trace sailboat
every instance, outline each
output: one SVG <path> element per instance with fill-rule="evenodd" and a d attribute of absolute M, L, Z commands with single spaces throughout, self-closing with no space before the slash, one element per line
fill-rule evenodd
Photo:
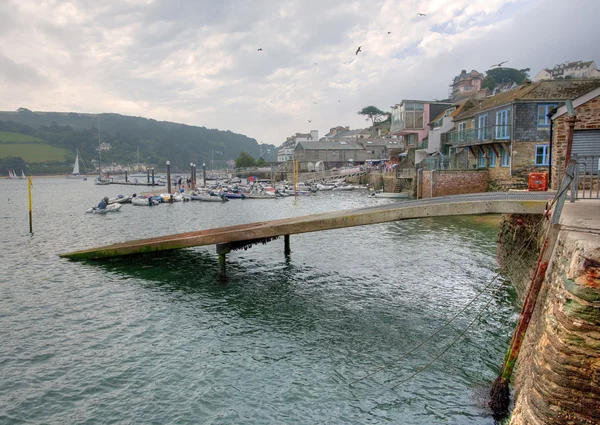
<path fill-rule="evenodd" d="M 100 129 L 99 114 L 98 117 L 98 148 L 99 156 L 98 169 L 99 173 L 95 180 L 95 184 L 100 185 L 106 185 L 110 184 L 110 179 L 102 177 L 101 160 L 101 144 L 100 133 Z"/>
<path fill-rule="evenodd" d="M 68 179 L 80 179 L 84 178 L 84 177 L 80 175 L 79 164 L 79 153 L 77 149 L 76 157 L 73 168 L 72 173 L 68 175 L 67 176 Z"/>
<path fill-rule="evenodd" d="M 25 175 L 23 169 L 22 171 L 21 169 L 22 173 L 20 178 L 22 179 L 26 179 L 27 177 Z"/>
<path fill-rule="evenodd" d="M 9 177 L 7 178 L 11 179 L 15 179 L 17 178 L 15 174 L 14 175 L 14 170 L 9 170 Z"/>

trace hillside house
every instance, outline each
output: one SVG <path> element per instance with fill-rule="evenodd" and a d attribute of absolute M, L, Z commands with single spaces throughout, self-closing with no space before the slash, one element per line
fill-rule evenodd
<path fill-rule="evenodd" d="M 463 107 L 462 111 L 454 117 L 455 128 L 444 135 L 444 141 L 448 144 L 453 168 L 474 169 L 488 169 L 490 182 L 504 187 L 526 186 L 528 173 L 548 171 L 549 165 L 550 119 L 549 114 L 566 100 L 576 98 L 583 94 L 600 87 L 600 79 L 583 80 L 548 80 L 535 83 L 528 82 L 516 88 L 482 100 L 469 100 Z"/>
<path fill-rule="evenodd" d="M 398 104 L 392 106 L 392 113 L 390 134 L 399 137 L 406 148 L 417 148 L 418 144 L 423 144 L 423 140 L 427 137 L 429 130 L 428 124 L 432 118 L 438 115 L 452 104 L 445 102 L 410 100 L 403 100 Z"/>
<path fill-rule="evenodd" d="M 565 63 L 555 65 L 552 69 L 543 69 L 535 76 L 535 80 L 539 81 L 551 79 L 576 79 L 599 78 L 600 74 L 594 61 L 576 61 L 572 62 L 563 62 Z"/>

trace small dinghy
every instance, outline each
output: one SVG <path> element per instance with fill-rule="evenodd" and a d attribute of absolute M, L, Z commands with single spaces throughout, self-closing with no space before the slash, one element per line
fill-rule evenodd
<path fill-rule="evenodd" d="M 201 201 L 206 202 L 228 202 L 229 200 L 227 197 L 223 196 L 207 194 L 203 194 L 199 193 L 197 194 L 193 194 L 190 196 L 191 200 Z"/>
<path fill-rule="evenodd" d="M 139 196 L 131 199 L 131 201 L 132 205 L 143 206 L 152 206 L 157 205 L 161 202 L 159 200 L 154 198 L 155 197 L 149 197 Z"/>
<path fill-rule="evenodd" d="M 244 199 L 245 197 L 245 195 L 241 193 L 226 192 L 222 195 L 230 199 Z"/>
<path fill-rule="evenodd" d="M 120 204 L 129 203 L 132 199 L 132 197 L 131 196 L 127 196 L 120 194 L 115 198 L 109 199 L 108 204 Z"/>
<path fill-rule="evenodd" d="M 101 209 L 96 207 L 92 207 L 87 210 L 86 209 L 86 213 L 102 214 L 106 214 L 106 213 L 119 211 L 122 206 L 122 204 L 111 204 L 106 207 L 107 208 Z"/>
<path fill-rule="evenodd" d="M 244 194 L 245 199 L 277 199 L 278 196 L 273 192 L 250 192 Z"/>
<path fill-rule="evenodd" d="M 381 198 L 396 199 L 405 199 L 409 198 L 409 193 L 407 192 L 394 193 L 388 192 L 376 192 L 369 195 L 371 197 Z"/>

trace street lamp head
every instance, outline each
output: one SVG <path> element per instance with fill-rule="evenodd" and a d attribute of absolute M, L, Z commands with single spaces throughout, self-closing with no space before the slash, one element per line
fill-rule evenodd
<path fill-rule="evenodd" d="M 195 165 L 192 163 L 190 163 L 190 166 L 193 167 Z"/>
<path fill-rule="evenodd" d="M 170 165 L 170 161 L 166 161 L 166 165 L 169 166 Z"/>
<path fill-rule="evenodd" d="M 201 165 L 204 167 L 207 165 L 204 163 Z"/>

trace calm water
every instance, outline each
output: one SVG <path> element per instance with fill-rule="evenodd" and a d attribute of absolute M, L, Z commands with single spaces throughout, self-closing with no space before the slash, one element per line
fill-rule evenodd
<path fill-rule="evenodd" d="M 0 181 L 0 248 L 0 423 L 87 424 L 381 424 L 492 424 L 483 396 L 497 372 L 516 316 L 514 294 L 508 287 L 498 292 L 483 319 L 437 362 L 396 389 L 389 389 L 422 367 L 468 324 L 488 297 L 479 301 L 431 343 L 390 368 L 352 387 L 348 383 L 400 357 L 472 299 L 495 273 L 495 222 L 465 218 L 418 220 L 291 236 L 292 256 L 284 258 L 282 239 L 228 255 L 229 284 L 216 285 L 217 258 L 213 247 L 183 250 L 155 258 L 99 263 L 80 263 L 59 259 L 58 253 L 129 239 L 390 202 L 366 197 L 364 193 L 328 193 L 306 198 L 270 201 L 236 200 L 223 204 L 192 202 L 147 208 L 125 205 L 119 213 L 102 216 L 83 213 L 105 195 L 131 192 L 127 187 L 99 187 L 90 182 L 61 179 L 34 180 L 34 237 L 28 236 L 26 181 Z"/>

